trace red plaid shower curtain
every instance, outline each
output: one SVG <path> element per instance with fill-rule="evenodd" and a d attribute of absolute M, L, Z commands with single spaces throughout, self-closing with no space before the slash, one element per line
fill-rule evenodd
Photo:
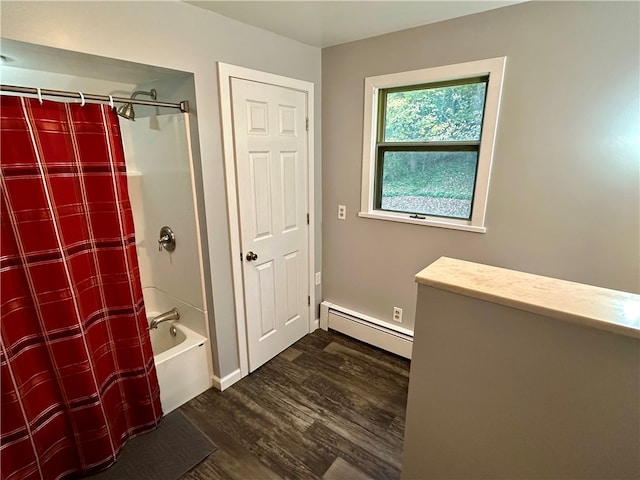
<path fill-rule="evenodd" d="M 0 295 L 1 332 L 0 355 L 0 470 L 2 479 L 59 479 L 99 470 L 114 462 L 127 439 L 157 426 L 162 414 L 158 386 L 147 327 L 134 240 L 133 222 L 127 190 L 125 164 L 117 116 L 109 106 L 72 104 L 4 96 L 0 97 L 0 150 L 1 154 Z"/>

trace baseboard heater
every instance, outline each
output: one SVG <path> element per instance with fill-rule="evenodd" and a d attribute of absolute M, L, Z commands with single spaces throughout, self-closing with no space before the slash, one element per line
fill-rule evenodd
<path fill-rule="evenodd" d="M 413 334 L 410 330 L 397 326 L 391 326 L 377 319 L 325 301 L 321 303 L 320 326 L 323 330 L 331 329 L 352 337 L 364 342 L 408 359 L 412 357 Z"/>

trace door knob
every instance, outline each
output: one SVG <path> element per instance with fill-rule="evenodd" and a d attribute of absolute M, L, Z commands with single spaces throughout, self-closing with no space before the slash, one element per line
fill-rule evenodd
<path fill-rule="evenodd" d="M 246 255 L 246 260 L 249 261 L 254 261 L 258 259 L 258 255 L 251 251 L 249 251 Z"/>

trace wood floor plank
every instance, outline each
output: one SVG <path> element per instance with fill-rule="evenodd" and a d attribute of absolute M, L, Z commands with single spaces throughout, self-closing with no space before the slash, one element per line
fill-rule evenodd
<path fill-rule="evenodd" d="M 347 479 L 352 480 L 371 480 L 369 476 L 368 476 L 346 461 L 339 457 L 338 457 L 326 472 L 322 478 L 324 480 L 343 480 Z"/>
<path fill-rule="evenodd" d="M 282 478 L 266 466 L 245 447 L 217 427 L 217 422 L 211 422 L 206 414 L 192 405 L 188 404 L 181 409 L 193 422 L 199 425 L 204 433 L 217 443 L 218 450 L 197 467 L 182 478 L 186 480 L 215 479 L 244 480 L 251 478 L 270 480 L 278 480 Z"/>
<path fill-rule="evenodd" d="M 309 429 L 309 434 L 314 436 L 318 441 L 328 445 L 332 445 L 338 455 L 343 458 L 366 474 L 375 479 L 386 480 L 400 479 L 400 457 L 394 460 L 395 466 L 389 464 L 380 458 L 378 447 L 375 443 L 360 445 L 353 442 L 351 438 L 346 437 L 332 428 L 320 422 L 318 422 Z"/>
<path fill-rule="evenodd" d="M 304 382 L 291 386 L 286 379 L 275 385 L 263 385 L 266 390 L 277 388 L 280 393 L 274 393 L 276 397 L 285 397 L 284 402 L 294 401 L 298 403 L 291 405 L 293 412 L 305 412 L 312 421 L 335 416 L 340 423 L 352 422 L 365 428 L 380 436 L 384 435 L 391 422 L 396 418 L 396 414 L 378 406 L 381 398 L 366 391 L 355 391 L 345 382 L 336 382 L 332 370 L 320 372 L 311 369 L 310 375 Z M 261 381 L 256 380 L 256 385 Z"/>
<path fill-rule="evenodd" d="M 294 360 L 298 355 L 302 353 L 302 352 L 294 347 L 290 347 L 281 353 L 278 357 L 280 357 L 283 359 L 290 361 Z"/>
<path fill-rule="evenodd" d="M 364 409 L 362 404 L 357 405 L 337 402 L 328 400 L 325 394 L 331 388 L 323 385 L 312 377 L 308 380 L 313 387 L 320 387 L 319 391 L 309 387 L 306 382 L 295 389 L 283 389 L 280 395 L 286 397 L 286 402 L 291 408 L 291 412 L 283 412 L 284 416 L 292 415 L 292 411 L 305 415 L 305 418 L 313 423 L 320 421 L 347 435 L 360 444 L 367 445 L 372 443 L 377 444 L 381 455 L 389 450 L 391 456 L 398 454 L 397 449 L 400 443 L 395 437 L 389 442 L 387 433 L 390 423 L 396 418 L 384 411 L 378 410 L 378 417 L 372 420 L 371 416 L 366 415 L 367 411 L 373 411 L 375 407 L 371 405 Z M 280 385 L 265 387 L 265 389 L 276 390 L 284 388 Z"/>
<path fill-rule="evenodd" d="M 399 441 L 402 442 L 404 437 L 405 425 L 405 417 L 398 417 L 400 416 L 394 418 L 387 430 L 387 434 L 392 436 Z"/>
<path fill-rule="evenodd" d="M 334 332 L 317 330 L 223 392 L 209 390 L 181 407 L 182 411 L 220 447 L 216 452 L 184 476 L 182 480 L 321 479 L 330 480 L 339 478 L 368 479 L 398 479 L 400 475 L 409 368 L 409 361 Z"/>
<path fill-rule="evenodd" d="M 336 332 L 330 331 L 326 332 L 322 330 L 320 334 L 325 340 L 330 340 L 329 343 L 334 342 L 342 344 L 354 350 L 377 359 L 379 356 L 380 349 L 371 345 L 355 340 L 352 338 Z M 385 354 L 382 359 L 384 363 L 390 366 L 394 365 L 398 367 L 402 370 L 406 369 L 408 373 L 410 362 L 410 360 L 397 355 L 384 352 Z"/>
<path fill-rule="evenodd" d="M 379 358 L 376 350 L 367 349 L 364 353 L 361 349 L 352 348 L 352 346 L 347 346 L 338 341 L 332 341 L 322 350 L 343 357 L 356 363 L 363 363 L 368 367 L 372 369 L 376 369 L 379 375 L 391 376 L 399 382 L 406 381 L 409 379 L 408 360 L 402 359 L 397 362 L 389 362 L 387 357 L 383 358 Z"/>
<path fill-rule="evenodd" d="M 282 354 L 277 356 L 264 365 L 254 373 L 259 373 L 264 371 L 271 372 L 274 378 L 278 378 L 278 381 L 286 380 L 299 383 L 305 380 L 312 372 L 302 368 L 292 362 L 304 352 L 298 351 L 295 355 L 291 355 L 290 358 Z M 282 353 L 287 352 L 292 349 L 289 349 Z"/>
<path fill-rule="evenodd" d="M 382 432 L 386 431 L 396 416 L 383 407 L 379 406 L 376 399 L 366 395 L 362 395 L 347 386 L 328 380 L 325 375 L 312 375 L 303 384 L 307 396 L 311 396 L 314 391 L 315 397 L 319 403 L 331 406 L 332 410 L 346 420 L 350 420 L 371 430 Z"/>
<path fill-rule="evenodd" d="M 344 360 L 340 360 L 339 365 L 330 365 L 339 363 L 335 360 L 330 363 L 329 358 L 341 358 L 330 353 L 322 352 L 312 356 L 305 352 L 295 359 L 294 363 L 308 369 L 316 369 L 318 374 L 348 389 L 376 399 L 378 403 L 384 405 L 395 415 L 404 415 L 406 410 L 406 394 L 408 386 L 400 390 L 399 384 L 395 382 L 390 382 L 379 376 L 370 374 L 365 375 L 353 370 L 339 368 L 344 364 Z"/>

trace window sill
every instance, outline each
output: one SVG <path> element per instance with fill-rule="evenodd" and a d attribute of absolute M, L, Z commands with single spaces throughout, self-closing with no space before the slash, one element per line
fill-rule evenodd
<path fill-rule="evenodd" d="M 358 213 L 358 217 L 366 218 L 398 222 L 426 226 L 459 230 L 477 233 L 486 233 L 486 227 L 474 226 L 468 222 L 463 220 L 455 220 L 437 219 L 434 217 L 428 217 L 425 219 L 421 219 L 409 218 L 408 216 L 390 212 L 375 211 L 373 212 L 362 212 Z"/>

